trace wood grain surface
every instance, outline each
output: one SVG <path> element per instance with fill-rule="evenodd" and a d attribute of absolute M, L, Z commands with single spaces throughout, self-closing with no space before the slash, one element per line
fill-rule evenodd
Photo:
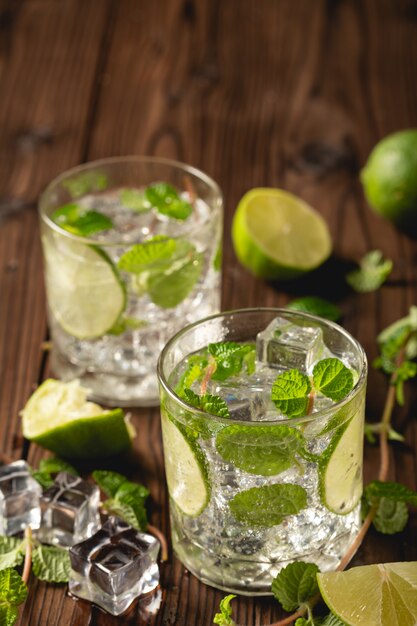
<path fill-rule="evenodd" d="M 367 207 L 357 175 L 374 143 L 391 131 L 417 126 L 417 2 L 410 0 L 103 0 L 0 0 L 0 450 L 15 458 L 25 457 L 35 465 L 45 452 L 22 439 L 19 412 L 31 392 L 49 373 L 48 353 L 42 351 L 42 343 L 48 336 L 36 204 L 40 191 L 57 173 L 84 161 L 114 155 L 143 154 L 177 158 L 203 169 L 219 183 L 225 195 L 225 230 L 222 309 L 251 306 L 283 306 L 295 295 L 323 295 L 340 303 L 344 325 L 363 345 L 371 362 L 376 354 L 375 334 L 417 303 L 417 243 L 378 217 Z M 284 284 L 271 284 L 254 278 L 237 262 L 231 245 L 230 228 L 234 208 L 245 191 L 254 186 L 281 186 L 300 195 L 320 211 L 329 224 L 334 242 L 334 256 L 324 267 L 304 279 Z M 161 608 L 154 612 L 155 596 L 139 603 L 124 618 L 112 618 L 90 604 L 69 598 L 64 587 L 31 580 L 29 597 L 20 615 L 18 626 L 115 626 L 120 623 L 153 626 L 209 626 L 223 594 L 200 583 L 172 556 L 162 568 Z M 134 410 L 133 415 L 138 434 L 129 470 L 132 477 L 148 485 L 151 491 L 151 521 L 169 535 L 169 527 L 158 409 Z M 406 406 L 395 414 L 397 427 L 406 436 L 406 443 L 391 446 L 391 478 L 417 489 L 416 388 L 408 390 Z M 395 262 L 394 273 L 380 291 L 359 296 L 348 290 L 343 277 L 347 267 L 372 248 L 379 248 Z M 417 560 L 417 516 L 413 514 L 404 533 L 386 538 L 371 532 L 355 560 L 356 564 L 398 560 Z M 265 626 L 281 616 L 278 604 L 270 598 L 235 599 L 235 619 L 240 626 Z M 367 412 L 368 420 L 379 420 L 387 385 L 384 376 L 370 368 Z M 366 446 L 365 480 L 377 477 L 378 449 Z"/>

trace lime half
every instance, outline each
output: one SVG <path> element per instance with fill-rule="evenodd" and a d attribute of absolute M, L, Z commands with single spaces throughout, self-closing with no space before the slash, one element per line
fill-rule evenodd
<path fill-rule="evenodd" d="M 49 378 L 32 394 L 21 413 L 24 437 L 37 443 L 63 457 L 86 459 L 112 456 L 130 448 L 134 430 L 121 409 L 106 410 L 94 403 L 86 401 L 88 389 L 83 388 L 77 380 L 66 383 Z"/>
<path fill-rule="evenodd" d="M 116 268 L 105 252 L 98 247 L 74 241 L 64 236 L 54 234 L 43 239 L 45 262 L 46 285 L 49 305 L 53 315 L 59 325 L 71 335 L 80 339 L 96 338 L 105 334 L 116 323 L 126 304 L 126 293 Z"/>
<path fill-rule="evenodd" d="M 165 468 L 169 493 L 177 506 L 183 513 L 189 516 L 198 516 L 207 506 L 210 496 L 210 485 L 208 477 L 206 457 L 198 444 L 192 437 L 187 437 L 186 428 L 178 423 L 175 423 L 162 411 L 162 430 L 164 445 Z"/>
<path fill-rule="evenodd" d="M 348 423 L 339 427 L 325 451 L 321 455 L 318 468 L 319 472 L 319 485 L 321 501 L 329 510 L 340 515 L 348 514 L 356 507 L 361 497 L 363 488 L 362 477 L 363 437 L 363 421 L 361 410 L 353 416 Z"/>
<path fill-rule="evenodd" d="M 239 203 L 233 219 L 232 238 L 236 254 L 241 263 L 259 277 L 270 279 L 287 279 L 299 276 L 318 267 L 329 257 L 332 247 L 331 239 L 327 225 L 322 216 L 300 198 L 288 192 L 279 189 L 263 188 L 255 188 L 245 194 Z"/>
<path fill-rule="evenodd" d="M 348 626 L 415 626 L 417 622 L 417 562 L 401 562 L 355 567 L 345 572 L 336 572 L 318 573 L 317 578 L 321 594 L 328 607 Z"/>

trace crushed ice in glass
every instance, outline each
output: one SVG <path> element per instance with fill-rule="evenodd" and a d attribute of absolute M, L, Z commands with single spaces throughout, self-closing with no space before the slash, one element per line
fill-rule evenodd
<path fill-rule="evenodd" d="M 98 487 L 90 484 L 79 477 L 65 472 L 60 472 L 55 479 L 54 485 L 44 491 L 40 499 L 41 513 L 41 524 L 38 533 L 39 540 L 43 542 L 67 547 L 86 539 L 96 532 L 100 525 L 99 504 L 100 495 Z"/>
<path fill-rule="evenodd" d="M 0 467 L 0 535 L 12 535 L 23 530 L 29 525 L 34 529 L 39 527 L 40 517 L 39 499 L 42 491 L 40 486 L 36 480 L 32 477 L 28 464 L 24 461 L 20 460 Z"/>
<path fill-rule="evenodd" d="M 69 585 L 69 590 L 73 595 L 89 600 L 114 615 L 119 615 L 127 609 L 135 598 L 156 588 L 159 583 L 159 571 L 157 558 L 160 546 L 159 541 L 152 536 L 135 529 L 117 517 L 111 516 L 92 537 L 70 548 L 71 570 Z"/>
<path fill-rule="evenodd" d="M 258 333 L 256 341 L 257 359 L 262 362 L 266 363 L 271 367 L 279 369 L 290 369 L 295 368 L 303 372 L 309 373 L 315 362 L 326 356 L 326 348 L 322 338 L 322 332 L 320 328 L 299 326 L 290 322 L 283 318 L 277 317 L 268 325 L 266 329 Z"/>

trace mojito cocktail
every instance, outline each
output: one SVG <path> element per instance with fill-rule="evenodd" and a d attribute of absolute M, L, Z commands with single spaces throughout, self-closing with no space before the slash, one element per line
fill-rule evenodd
<path fill-rule="evenodd" d="M 167 483 L 169 491 L 173 546 L 177 555 L 187 568 L 205 583 L 230 591 L 251 595 L 270 593 L 272 580 L 283 567 L 297 559 L 315 563 L 322 571 L 335 568 L 360 527 L 364 410 L 367 365 L 363 349 L 345 330 L 333 323 L 309 315 L 276 309 L 249 309 L 217 315 L 183 329 L 164 347 L 158 366 L 161 394 L 161 415 Z"/>
<path fill-rule="evenodd" d="M 150 405 L 158 403 L 156 364 L 159 353 L 166 342 L 180 327 L 219 310 L 221 255 L 222 197 L 217 184 L 200 171 L 173 161 L 148 157 L 112 158 L 87 164 L 65 173 L 50 184 L 40 199 L 41 229 L 45 263 L 45 277 L 52 344 L 52 369 L 63 381 L 79 377 L 95 398 L 110 405 Z"/>

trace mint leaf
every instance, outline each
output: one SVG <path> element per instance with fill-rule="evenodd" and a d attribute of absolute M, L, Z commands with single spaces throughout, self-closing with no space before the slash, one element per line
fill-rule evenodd
<path fill-rule="evenodd" d="M 308 376 L 294 369 L 283 372 L 278 376 L 273 384 L 271 392 L 271 398 L 277 408 L 284 415 L 290 418 L 302 416 L 306 414 L 308 401 L 308 395 L 311 390 L 311 385 Z"/>
<path fill-rule="evenodd" d="M 240 344 L 235 342 L 219 342 L 209 344 L 207 349 L 209 353 L 213 357 L 216 364 L 216 370 L 212 376 L 213 380 L 223 381 L 232 376 L 238 375 L 242 370 L 244 363 L 248 374 L 253 373 L 256 351 L 255 344 L 251 343 Z"/>
<path fill-rule="evenodd" d="M 0 570 L 2 570 L 20 565 L 23 561 L 24 557 L 25 541 L 17 538 L 0 536 Z"/>
<path fill-rule="evenodd" d="M 401 532 L 405 527 L 408 521 L 408 510 L 407 506 L 404 502 L 400 501 L 391 500 L 387 498 L 381 498 L 379 502 L 376 514 L 374 519 L 373 524 L 377 531 L 384 534 L 393 534 Z"/>
<path fill-rule="evenodd" d="M 51 219 L 62 228 L 76 235 L 88 237 L 91 234 L 110 229 L 114 226 L 111 219 L 104 215 L 94 210 L 88 210 L 74 203 L 70 203 L 59 208 L 51 215 Z"/>
<path fill-rule="evenodd" d="M 191 387 L 193 383 L 203 378 L 206 368 L 208 364 L 208 360 L 206 356 L 194 354 L 187 357 L 187 366 L 184 372 L 181 376 L 175 388 L 176 393 L 181 397 L 184 397 L 185 389 Z"/>
<path fill-rule="evenodd" d="M 148 322 L 140 319 L 126 316 L 122 315 L 107 333 L 116 336 L 118 336 L 128 331 L 135 330 L 142 327 L 147 326 Z"/>
<path fill-rule="evenodd" d="M 300 561 L 291 563 L 281 570 L 272 583 L 272 591 L 275 597 L 280 603 L 285 611 L 289 612 L 294 610 L 314 596 L 318 593 L 318 586 L 316 578 L 319 568 L 314 564 Z"/>
<path fill-rule="evenodd" d="M 122 501 L 128 496 L 134 496 L 137 501 L 142 500 L 143 502 L 147 499 L 150 493 L 149 489 L 142 484 L 136 483 L 127 480 L 121 484 L 117 490 L 115 496 L 118 499 Z"/>
<path fill-rule="evenodd" d="M 32 470 L 31 473 L 32 477 L 40 484 L 43 489 L 46 489 L 50 487 L 54 484 L 54 480 L 49 472 L 42 472 L 38 470 Z"/>
<path fill-rule="evenodd" d="M 186 388 L 184 391 L 184 397 L 188 403 L 198 409 L 219 417 L 228 418 L 230 417 L 229 409 L 226 403 L 221 397 L 209 394 L 205 394 L 200 396 L 191 390 Z"/>
<path fill-rule="evenodd" d="M 32 556 L 32 565 L 35 576 L 41 580 L 53 583 L 64 583 L 68 582 L 71 568 L 69 554 L 66 549 L 55 546 L 38 545 L 33 551 Z"/>
<path fill-rule="evenodd" d="M 408 315 L 395 322 L 387 327 L 378 335 L 377 340 L 381 350 L 383 350 L 387 343 L 391 345 L 391 356 L 396 356 L 396 351 L 398 352 L 402 346 L 402 342 L 411 334 L 406 346 L 406 357 L 411 360 L 417 357 L 417 306 L 411 306 Z M 392 348 L 394 344 L 394 350 Z"/>
<path fill-rule="evenodd" d="M 21 577 L 19 575 L 14 569 L 6 569 L 1 571 L 0 572 L 0 624 L 3 626 L 13 626 L 18 616 L 18 606 L 22 604 L 27 598 L 27 588 Z"/>
<path fill-rule="evenodd" d="M 397 401 L 400 406 L 403 406 L 405 401 L 404 398 L 404 382 L 417 376 L 417 363 L 410 361 L 406 360 L 401 363 L 399 367 L 396 368 L 396 376 L 395 380 L 396 394 Z"/>
<path fill-rule="evenodd" d="M 117 264 L 120 269 L 132 273 L 137 274 L 150 269 L 157 264 L 165 262 L 164 267 L 169 267 L 166 261 L 172 257 L 176 250 L 177 245 L 176 240 L 160 235 L 158 235 L 139 244 L 136 244 L 121 256 Z"/>
<path fill-rule="evenodd" d="M 127 481 L 127 478 L 121 474 L 117 472 L 101 470 L 93 471 L 92 476 L 95 481 L 103 492 L 109 497 L 115 496 L 120 486 Z"/>
<path fill-rule="evenodd" d="M 145 192 L 137 189 L 123 188 L 120 193 L 120 200 L 122 205 L 138 213 L 150 211 L 151 205 L 146 198 Z"/>
<path fill-rule="evenodd" d="M 213 624 L 220 626 L 236 626 L 232 618 L 232 609 L 230 605 L 231 600 L 237 596 L 233 594 L 230 594 L 222 599 L 219 606 L 220 612 L 215 615 L 213 619 Z"/>
<path fill-rule="evenodd" d="M 145 196 L 149 203 L 161 213 L 171 218 L 182 220 L 187 219 L 193 210 L 191 205 L 180 197 L 178 193 L 173 187 L 166 183 L 161 182 L 153 184 L 145 189 Z"/>
<path fill-rule="evenodd" d="M 102 173 L 92 171 L 94 172 L 85 172 L 62 182 L 62 186 L 66 188 L 72 198 L 83 196 L 93 191 L 101 191 L 106 189 L 108 185 L 108 181 L 106 175 Z"/>
<path fill-rule="evenodd" d="M 148 292 L 150 297 L 154 303 L 163 308 L 172 308 L 176 306 L 186 298 L 193 289 L 200 277 L 204 259 L 203 254 L 196 252 L 194 246 L 189 245 L 194 250 L 186 255 L 180 263 L 173 263 L 169 269 L 162 273 L 155 273 L 150 275 L 148 282 Z"/>
<path fill-rule="evenodd" d="M 360 293 L 375 291 L 384 283 L 392 271 L 393 265 L 392 261 L 384 258 L 381 251 L 377 250 L 373 250 L 365 255 L 360 262 L 360 268 L 346 274 L 346 279 L 349 285 L 356 291 Z"/>
<path fill-rule="evenodd" d="M 271 527 L 281 523 L 286 517 L 296 514 L 307 506 L 307 493 L 305 489 L 298 485 L 292 484 L 274 484 L 260 487 L 256 487 L 237 493 L 229 504 L 231 511 L 238 520 L 243 523 L 254 526 L 267 527 Z"/>
<path fill-rule="evenodd" d="M 320 361 L 314 366 L 313 373 L 313 381 L 314 387 L 324 395 L 336 402 L 342 401 L 353 388 L 353 375 L 350 369 L 345 366 L 338 358 L 328 358 Z"/>
<path fill-rule="evenodd" d="M 233 425 L 225 428 L 217 435 L 216 448 L 225 461 L 233 464 L 240 469 L 256 475 L 267 476 L 279 474 L 295 464 L 295 454 L 304 448 L 305 441 L 303 436 L 298 430 L 284 425 L 280 426 L 249 426 Z"/>
<path fill-rule="evenodd" d="M 133 527 L 139 530 L 144 530 L 147 525 L 143 526 L 142 514 L 139 519 L 136 512 L 132 506 L 116 499 L 109 499 L 103 502 L 103 506 L 108 513 L 116 515 L 125 520 L 129 524 Z"/>
<path fill-rule="evenodd" d="M 287 308 L 292 310 L 304 312 L 334 321 L 338 321 L 341 317 L 341 312 L 338 306 L 331 302 L 322 298 L 313 296 L 308 296 L 299 298 L 287 304 Z"/>
<path fill-rule="evenodd" d="M 323 621 L 321 626 L 346 626 L 345 623 L 340 620 L 337 616 L 332 613 L 329 613 Z"/>
<path fill-rule="evenodd" d="M 215 254 L 213 261 L 213 267 L 215 271 L 220 271 L 222 266 L 222 241 L 220 241 Z"/>
<path fill-rule="evenodd" d="M 369 505 L 372 505 L 381 498 L 386 498 L 398 502 L 403 502 L 411 505 L 417 508 L 417 493 L 403 485 L 395 482 L 386 482 L 375 480 L 367 485 L 364 490 L 364 496 Z"/>
<path fill-rule="evenodd" d="M 67 472 L 78 477 L 79 473 L 69 462 L 63 460 L 58 457 L 52 457 L 50 458 L 42 459 L 39 464 L 39 471 L 45 473 L 54 474 L 63 471 Z"/>

